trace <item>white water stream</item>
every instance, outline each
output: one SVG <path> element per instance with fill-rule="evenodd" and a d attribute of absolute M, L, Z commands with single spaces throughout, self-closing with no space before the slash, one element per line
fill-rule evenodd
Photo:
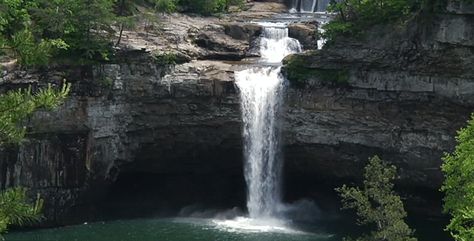
<path fill-rule="evenodd" d="M 292 0 L 290 12 L 312 13 L 315 12 L 325 12 L 328 5 L 329 5 L 330 1 L 331 0 Z"/>
<path fill-rule="evenodd" d="M 278 121 L 278 114 L 280 110 L 284 88 L 284 79 L 280 73 L 280 65 L 283 58 L 292 53 L 301 52 L 301 47 L 298 41 L 288 37 L 288 28 L 283 24 L 273 24 L 266 23 L 261 24 L 264 29 L 260 45 L 261 61 L 261 66 L 253 67 L 235 73 L 236 83 L 240 91 L 243 126 L 245 168 L 245 177 L 248 189 L 247 206 L 250 218 L 257 219 L 275 218 L 278 209 L 281 205 L 281 191 L 282 161 L 280 153 L 280 131 Z"/>

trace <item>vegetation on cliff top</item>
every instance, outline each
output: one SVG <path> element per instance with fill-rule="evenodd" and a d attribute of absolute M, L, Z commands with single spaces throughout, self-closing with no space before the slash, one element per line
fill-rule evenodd
<path fill-rule="evenodd" d="M 359 241 L 416 241 L 417 239 L 413 237 L 413 232 L 404 220 L 407 216 L 401 198 L 393 190 L 394 185 L 393 181 L 396 177 L 396 170 L 395 166 L 389 165 L 375 155 L 370 159 L 368 164 L 365 169 L 363 186 L 361 188 L 355 187 L 347 187 L 346 185 L 336 189 L 342 199 L 343 205 L 343 209 L 354 209 L 357 213 L 359 225 L 373 225 L 377 229 L 374 231 L 355 240 Z M 346 238 L 347 241 L 352 239 Z"/>
<path fill-rule="evenodd" d="M 336 18 L 324 26 L 325 36 L 328 40 L 332 40 L 340 36 L 357 36 L 361 34 L 372 26 L 380 24 L 395 23 L 403 23 L 415 14 L 420 13 L 430 14 L 434 12 L 443 11 L 447 3 L 447 0 L 366 0 L 362 1 L 358 0 L 343 0 L 341 1 L 332 1 L 327 11 L 329 11 L 337 14 Z M 466 2 L 473 3 L 474 0 L 458 0 Z"/>
<path fill-rule="evenodd" d="M 322 69 L 310 68 L 306 67 L 307 61 L 304 56 L 299 55 L 297 56 L 290 56 L 284 59 L 284 69 L 287 78 L 294 87 L 303 87 L 307 85 L 307 81 L 312 78 L 316 78 L 324 84 L 331 86 L 336 87 L 344 86 L 348 84 L 349 76 L 348 70 L 342 69 Z"/>
<path fill-rule="evenodd" d="M 35 66 L 48 64 L 52 58 L 72 59 L 79 63 L 89 60 L 107 60 L 113 52 L 113 45 L 120 43 L 123 29 L 132 27 L 137 18 L 133 17 L 139 12 L 138 8 L 153 10 L 155 15 L 158 12 L 165 12 L 169 13 L 177 10 L 190 11 L 208 15 L 218 12 L 224 12 L 232 5 L 243 5 L 243 0 L 97 0 L 79 1 L 75 0 L 5 0 L 0 2 L 0 55 L 7 55 L 16 59 L 22 66 Z"/>
<path fill-rule="evenodd" d="M 334 39 L 338 36 L 343 35 L 358 35 L 366 29 L 374 25 L 403 20 L 407 18 L 413 12 L 420 8 L 421 4 L 421 0 L 368 0 L 364 1 L 356 0 L 344 0 L 339 2 L 333 1 L 327 10 L 338 14 L 334 20 L 324 26 L 326 38 L 330 40 Z"/>

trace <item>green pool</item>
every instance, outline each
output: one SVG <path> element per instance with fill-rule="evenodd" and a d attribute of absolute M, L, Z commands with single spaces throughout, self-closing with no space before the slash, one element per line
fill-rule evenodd
<path fill-rule="evenodd" d="M 269 221 L 255 221 L 244 218 L 238 218 L 231 220 L 203 219 L 198 218 L 166 218 L 162 219 L 143 219 L 93 223 L 74 226 L 51 229 L 36 230 L 25 232 L 12 232 L 6 236 L 6 241 L 211 241 L 215 240 L 230 241 L 287 241 L 291 240 L 298 241 L 324 241 L 341 240 L 334 235 L 329 233 L 314 231 L 306 231 L 298 230 L 298 225 L 285 224 Z"/>

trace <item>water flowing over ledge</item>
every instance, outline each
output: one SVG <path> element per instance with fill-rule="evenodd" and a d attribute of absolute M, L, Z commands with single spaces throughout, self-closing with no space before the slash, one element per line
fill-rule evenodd
<path fill-rule="evenodd" d="M 278 114 L 280 110 L 284 88 L 284 79 L 280 73 L 280 65 L 283 58 L 292 53 L 301 52 L 301 46 L 297 40 L 288 37 L 288 29 L 285 24 L 277 23 L 259 23 L 264 28 L 260 45 L 261 60 L 258 62 L 263 66 L 256 66 L 235 72 L 236 84 L 240 92 L 242 117 L 244 125 L 243 130 L 245 167 L 244 172 L 248 190 L 247 205 L 249 218 L 240 217 L 233 220 L 219 221 L 218 226 L 226 226 L 230 230 L 240 229 L 258 232 L 267 232 L 271 231 L 286 232 L 290 230 L 286 226 L 284 219 L 277 218 L 278 208 L 282 205 L 281 191 L 282 161 L 280 147 L 280 130 L 278 120 Z M 266 65 L 275 63 L 279 66 L 265 66 Z"/>
<path fill-rule="evenodd" d="M 327 7 L 330 3 L 330 0 L 292 0 L 291 3 L 291 7 L 290 12 L 312 13 L 315 12 L 325 12 L 327 8 Z"/>

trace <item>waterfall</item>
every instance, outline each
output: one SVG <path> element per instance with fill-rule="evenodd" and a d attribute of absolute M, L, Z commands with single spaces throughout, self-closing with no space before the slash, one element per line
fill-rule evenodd
<path fill-rule="evenodd" d="M 328 5 L 329 7 L 330 1 L 331 0 L 318 0 L 316 11 L 317 12 L 326 12 Z"/>
<path fill-rule="evenodd" d="M 315 12 L 325 12 L 331 0 L 293 0 L 291 1 L 290 12 L 310 13 Z"/>
<path fill-rule="evenodd" d="M 280 110 L 284 88 L 284 80 L 280 73 L 280 64 L 282 59 L 289 54 L 302 51 L 298 41 L 288 37 L 288 28 L 282 24 L 261 24 L 264 28 L 260 45 L 261 61 L 262 65 L 235 72 L 236 84 L 240 93 L 243 124 L 244 151 L 245 167 L 244 172 L 248 190 L 247 206 L 250 218 L 263 218 L 274 217 L 278 207 L 281 203 L 281 193 L 280 188 L 281 184 L 282 160 L 280 154 L 280 134 L 277 116 Z"/>
<path fill-rule="evenodd" d="M 314 12 L 316 4 L 317 6 L 317 0 L 301 0 L 300 7 L 300 12 L 305 13 L 309 13 Z"/>
<path fill-rule="evenodd" d="M 280 63 L 284 57 L 292 53 L 301 52 L 301 46 L 298 40 L 288 37 L 288 29 L 285 24 L 273 24 L 263 23 L 264 28 L 263 31 L 263 35 L 260 44 L 260 51 L 261 57 L 263 62 L 270 63 Z"/>

